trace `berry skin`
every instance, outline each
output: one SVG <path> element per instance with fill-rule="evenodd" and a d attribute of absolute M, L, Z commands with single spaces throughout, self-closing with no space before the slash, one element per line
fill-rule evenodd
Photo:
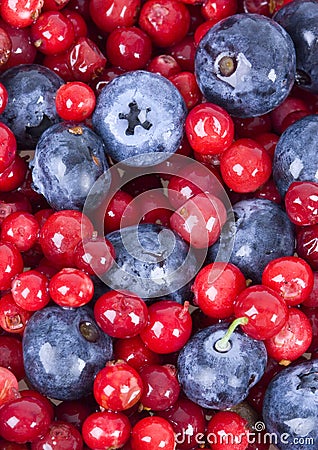
<path fill-rule="evenodd" d="M 49 292 L 52 299 L 55 303 L 62 307 L 75 308 L 83 306 L 88 303 L 89 303 L 93 296 L 94 292 L 94 285 L 90 277 L 81 270 L 70 268 L 64 268 L 52 277 L 49 283 Z"/>
<path fill-rule="evenodd" d="M 18 382 L 15 376 L 11 371 L 4 367 L 0 367 L 0 407 L 9 402 L 13 400 L 19 396 L 18 391 L 19 389 Z"/>
<path fill-rule="evenodd" d="M 81 435 L 79 431 L 72 425 L 68 423 L 64 422 L 57 421 L 53 421 L 50 425 L 48 432 L 40 438 L 32 442 L 32 450 L 45 450 L 50 448 L 63 448 L 63 450 L 83 450 L 83 440 Z"/>
<path fill-rule="evenodd" d="M 49 303 L 50 299 L 48 288 L 49 285 L 48 278 L 44 275 L 36 270 L 29 270 L 16 276 L 12 282 L 11 291 L 14 300 L 17 305 L 23 309 L 29 311 L 35 311 L 44 308 Z"/>
<path fill-rule="evenodd" d="M 171 353 L 180 350 L 188 340 L 191 334 L 192 328 L 192 322 L 190 314 L 188 311 L 189 304 L 188 306 L 187 301 L 183 306 L 173 301 L 163 300 L 149 306 L 148 311 L 149 316 L 148 323 L 144 330 L 140 334 L 141 338 L 150 349 L 155 352 L 161 354 Z"/>
<path fill-rule="evenodd" d="M 257 285 L 248 287 L 238 295 L 235 301 L 234 308 L 235 317 L 248 317 L 248 323 L 242 326 L 243 331 L 253 338 L 259 340 L 263 340 L 268 339 L 276 335 L 283 327 L 287 323 L 288 315 L 288 309 L 285 302 L 278 293 L 267 287 L 262 285 Z"/>
<path fill-rule="evenodd" d="M 7 168 L 8 168 L 15 158 L 17 146 L 15 137 L 12 131 L 4 124 L 0 122 L 0 172 L 3 172 Z M 1 106 L 0 109 L 0 115 L 6 109 L 3 107 L 1 112 Z M 4 86 L 2 84 L 2 89 L 5 90 Z M 6 101 L 4 106 L 6 106 L 7 101 Z M 0 89 L 1 91 L 1 86 Z M 1 94 L 0 97 L 1 99 Z"/>
<path fill-rule="evenodd" d="M 87 84 L 77 81 L 67 83 L 59 88 L 56 93 L 55 103 L 57 112 L 62 119 L 65 120 L 77 122 L 81 122 L 90 117 L 95 107 L 96 101 L 94 91 Z"/>
<path fill-rule="evenodd" d="M 23 362 L 22 347 L 21 341 L 17 338 L 11 335 L 12 336 L 0 336 L 0 366 L 8 369 L 15 375 L 18 381 L 22 380 L 24 378 L 25 374 Z"/>
<path fill-rule="evenodd" d="M 314 282 L 314 278 L 312 270 L 309 265 L 302 258 L 291 256 L 273 260 L 264 269 L 262 277 L 262 283 L 279 293 L 284 299 L 288 306 L 294 306 L 303 302 L 310 294 L 313 288 Z"/>
<path fill-rule="evenodd" d="M 0 239 L 3 241 L 8 242 L 15 245 L 18 250 L 22 252 L 29 250 L 34 246 L 37 241 L 40 228 L 39 224 L 34 215 L 24 211 L 19 211 L 11 214 L 6 218 L 4 220 L 1 227 Z"/>
<path fill-rule="evenodd" d="M 187 107 L 189 110 L 199 103 L 202 98 L 202 95 L 198 87 L 194 74 L 191 72 L 180 72 L 174 75 L 169 78 L 172 83 L 177 87 L 183 97 Z"/>
<path fill-rule="evenodd" d="M 207 431 L 208 441 L 212 450 L 246 450 L 248 447 L 248 422 L 235 412 L 229 411 L 220 411 L 213 415 L 207 426 Z"/>
<path fill-rule="evenodd" d="M 23 334 L 27 323 L 30 318 L 32 313 L 25 310 L 20 307 L 15 303 L 11 294 L 7 294 L 1 297 L 0 304 L 0 327 L 9 333 Z"/>
<path fill-rule="evenodd" d="M 98 298 L 98 299 L 94 307 L 94 312 L 95 320 L 102 330 L 110 336 L 122 339 L 125 338 L 129 338 L 138 335 L 146 326 L 148 318 L 148 311 L 145 302 L 139 297 L 128 292 L 111 291 Z"/>
<path fill-rule="evenodd" d="M 117 340 L 114 344 L 114 358 L 117 360 L 122 360 L 126 361 L 130 365 L 138 371 L 145 365 L 154 364 L 160 364 L 160 355 L 150 350 L 148 346 L 143 342 L 139 335 L 131 338 Z"/>
<path fill-rule="evenodd" d="M 312 341 L 312 336 L 313 334 L 310 322 L 306 315 L 301 311 L 296 308 L 290 308 L 287 321 L 281 330 L 274 336 L 272 338 L 265 341 L 265 345 L 269 356 L 275 360 L 281 363 L 287 362 L 287 364 L 298 359 L 301 355 L 307 351 Z"/>
<path fill-rule="evenodd" d="M 173 428 L 167 420 L 160 417 L 152 416 L 140 420 L 132 429 L 131 446 L 132 450 L 153 450 L 158 448 L 166 450 L 175 450 L 175 441 Z"/>
<path fill-rule="evenodd" d="M 114 263 L 115 253 L 113 246 L 106 238 L 98 238 L 93 232 L 93 236 L 82 240 L 78 243 L 74 250 L 74 261 L 77 268 L 82 270 L 91 275 L 100 275 L 106 272 L 112 265 Z"/>
<path fill-rule="evenodd" d="M 299 226 L 306 226 L 313 225 L 318 223 L 318 183 L 302 181 L 304 182 L 293 182 L 288 189 L 285 196 L 285 206 L 288 217 L 293 223 Z"/>
<path fill-rule="evenodd" d="M 103 412 L 97 412 L 92 414 L 87 417 L 83 424 L 82 431 L 83 438 L 85 442 L 90 448 L 94 448 L 96 450 L 101 450 L 113 448 L 120 448 L 129 440 L 131 428 L 128 417 L 121 413 L 116 413 L 109 411 L 105 411 Z"/>
<path fill-rule="evenodd" d="M 140 6 L 140 0 L 93 0 L 89 2 L 89 11 L 91 18 L 98 27 L 105 32 L 109 33 L 119 26 L 132 26 L 136 22 Z"/>
<path fill-rule="evenodd" d="M 185 126 L 186 135 L 192 148 L 197 152 L 204 155 L 216 155 L 225 151 L 232 143 L 234 135 L 234 125 L 231 116 L 221 107 L 212 103 L 203 103 L 193 108 L 189 113 L 186 119 Z"/>
<path fill-rule="evenodd" d="M 105 367 L 99 371 L 95 378 L 93 388 L 94 396 L 97 402 L 102 407 L 114 411 L 121 411 L 129 409 L 139 401 L 142 394 L 143 384 L 140 375 L 130 365 L 123 361 L 116 362 L 108 362 Z"/>
<path fill-rule="evenodd" d="M 272 170 L 272 165 L 270 157 L 264 148 L 254 140 L 246 138 L 242 138 L 233 143 L 229 148 L 222 153 L 220 164 L 221 173 L 224 181 L 229 188 L 236 192 L 243 193 L 252 192 L 261 187 L 270 177 Z"/>
<path fill-rule="evenodd" d="M 216 262 L 207 265 L 199 271 L 194 281 L 192 288 L 194 295 L 194 301 L 205 314 L 209 317 L 220 319 L 224 319 L 233 315 L 234 311 L 234 301 L 238 294 L 246 288 L 246 281 L 244 275 L 237 267 L 230 263 L 226 264 L 221 262 Z"/>
<path fill-rule="evenodd" d="M 38 17 L 41 11 L 43 4 L 43 0 L 34 0 L 27 2 L 12 3 L 10 0 L 5 0 L 1 2 L 0 11 L 1 18 L 6 22 L 12 26 L 18 28 L 22 28 L 30 26 Z"/>
<path fill-rule="evenodd" d="M 0 242 L 0 290 L 5 290 L 10 289 L 12 280 L 15 276 L 23 271 L 23 262 L 22 257 L 20 253 L 16 247 L 11 243 L 4 242 Z"/>
<path fill-rule="evenodd" d="M 318 270 L 318 252 L 317 254 L 318 249 L 317 245 L 318 233 L 318 225 L 310 225 L 312 226 L 301 227 L 297 230 L 296 239 L 297 244 L 296 247 L 297 254 L 307 262 L 313 270 Z"/>

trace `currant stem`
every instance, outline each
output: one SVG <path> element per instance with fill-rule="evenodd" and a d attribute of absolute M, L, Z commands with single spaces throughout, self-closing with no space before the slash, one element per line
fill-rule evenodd
<path fill-rule="evenodd" d="M 231 346 L 229 341 L 233 333 L 237 327 L 237 326 L 241 325 L 245 325 L 249 322 L 247 317 L 241 317 L 234 320 L 229 327 L 225 335 L 215 343 L 215 349 L 220 352 L 226 352 L 230 350 Z"/>

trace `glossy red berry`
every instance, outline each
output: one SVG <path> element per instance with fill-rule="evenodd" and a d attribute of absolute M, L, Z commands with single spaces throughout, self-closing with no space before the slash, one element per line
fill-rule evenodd
<path fill-rule="evenodd" d="M 279 332 L 270 339 L 265 340 L 265 343 L 268 354 L 273 359 L 282 363 L 293 361 L 299 358 L 302 354 L 306 352 L 310 345 L 312 340 L 312 328 L 308 318 L 303 312 L 295 308 L 290 308 L 289 311 L 287 322 Z"/>
<path fill-rule="evenodd" d="M 0 450 L 29 450 L 29 447 L 26 445 L 28 444 L 19 444 L 4 440 L 1 439 L 0 442 Z"/>
<path fill-rule="evenodd" d="M 8 34 L 5 29 L 1 28 L 0 29 L 0 68 L 2 68 L 7 62 L 11 54 L 12 45 L 11 40 Z"/>
<path fill-rule="evenodd" d="M 152 51 L 152 45 L 151 40 L 147 34 L 142 30 L 136 27 L 120 27 L 122 28 L 117 28 L 111 32 L 106 41 L 106 55 L 111 64 L 125 70 L 136 70 L 144 68 L 150 59 Z"/>
<path fill-rule="evenodd" d="M 154 44 L 159 47 L 169 47 L 183 39 L 186 35 L 189 29 L 190 23 L 190 14 L 186 6 L 177 0 L 148 0 L 141 8 L 139 19 L 139 27 L 148 34 Z"/>
<path fill-rule="evenodd" d="M 42 11 L 56 11 L 60 10 L 65 7 L 70 0 L 44 0 Z"/>
<path fill-rule="evenodd" d="M 184 37 L 181 41 L 169 47 L 168 51 L 171 56 L 173 56 L 180 66 L 183 71 L 194 73 L 194 63 L 196 51 L 196 47 L 193 36 L 188 34 L 188 35 Z M 191 14 L 191 20 L 194 18 Z"/>
<path fill-rule="evenodd" d="M 316 270 L 314 273 L 313 271 L 313 276 L 314 280 L 313 287 L 310 293 L 307 297 L 302 303 L 303 306 L 310 308 L 314 308 L 318 307 L 318 273 Z"/>
<path fill-rule="evenodd" d="M 73 26 L 74 31 L 75 35 L 75 38 L 87 36 L 88 30 L 87 24 L 86 23 L 84 19 L 80 14 L 75 11 L 64 8 L 61 12 L 70 20 Z"/>
<path fill-rule="evenodd" d="M 298 228 L 296 234 L 296 251 L 299 256 L 308 262 L 313 270 L 318 270 L 318 224 L 314 225 L 303 227 Z"/>
<path fill-rule="evenodd" d="M 101 450 L 113 448 L 121 448 L 129 440 L 131 428 L 129 420 L 123 413 L 116 413 L 109 411 L 105 411 L 103 412 L 97 412 L 88 416 L 83 425 L 82 432 L 83 438 L 85 442 L 90 448 L 94 448 L 96 450 Z"/>
<path fill-rule="evenodd" d="M 35 48 L 31 40 L 29 27 L 23 28 L 17 28 L 14 26 L 12 26 L 1 18 L 0 21 L 0 26 L 6 31 L 10 38 L 11 44 L 11 50 L 9 58 L 4 66 L 1 67 L 2 71 L 9 68 L 21 64 L 30 64 L 34 62 L 37 53 Z"/>
<path fill-rule="evenodd" d="M 102 407 L 114 411 L 121 411 L 129 409 L 140 400 L 143 388 L 142 380 L 136 370 L 124 361 L 120 361 L 116 362 L 108 362 L 105 367 L 96 375 L 93 388 L 94 396 L 97 402 Z"/>
<path fill-rule="evenodd" d="M 14 374 L 18 381 L 24 378 L 25 375 L 23 359 L 22 346 L 21 340 L 16 337 L 12 336 L 0 336 L 0 367 L 4 367 L 10 370 Z"/>
<path fill-rule="evenodd" d="M 51 55 L 65 52 L 73 43 L 75 36 L 74 29 L 71 21 L 59 11 L 46 11 L 42 13 L 31 27 L 31 37 L 34 44 L 38 51 L 47 55 Z"/>
<path fill-rule="evenodd" d="M 89 11 L 92 19 L 97 26 L 105 32 L 109 33 L 119 26 L 130 26 L 134 25 L 137 19 L 140 7 L 141 1 L 139 0 L 91 0 L 89 3 Z"/>
<path fill-rule="evenodd" d="M 234 313 L 237 318 L 242 317 L 248 317 L 248 323 L 242 326 L 243 331 L 251 337 L 255 339 L 262 340 L 268 339 L 272 337 L 280 331 L 286 323 L 288 318 L 288 309 L 286 303 L 279 294 L 266 286 L 260 285 L 255 285 L 247 288 L 239 294 L 235 301 L 234 308 Z"/>
<path fill-rule="evenodd" d="M 279 137 L 277 134 L 270 132 L 263 132 L 265 133 L 258 134 L 253 137 L 260 145 L 262 145 L 269 155 L 271 159 L 273 159 L 276 146 L 279 139 Z"/>
<path fill-rule="evenodd" d="M 61 77 L 65 82 L 70 82 L 74 80 L 74 76 L 73 76 L 69 62 L 69 52 L 67 52 L 54 55 L 46 55 L 43 59 L 43 65 L 51 70 Z"/>
<path fill-rule="evenodd" d="M 160 417 L 153 416 L 151 417 L 147 417 L 139 421 L 132 429 L 131 444 L 131 450 L 153 450 L 158 448 L 165 450 L 175 450 L 175 441 L 173 428 L 167 420 Z"/>
<path fill-rule="evenodd" d="M 290 220 L 295 224 L 299 226 L 306 226 L 318 223 L 318 183 L 302 181 L 304 182 L 293 182 L 288 189 L 285 196 L 285 205 L 287 214 Z"/>
<path fill-rule="evenodd" d="M 110 291 L 98 298 L 98 299 L 94 307 L 94 313 L 95 319 L 100 328 L 107 334 L 113 337 L 120 338 L 129 338 L 137 335 L 146 327 L 148 316 L 148 311 L 145 302 L 137 296 L 129 292 L 123 291 Z"/>
<path fill-rule="evenodd" d="M 40 436 L 44 434 L 48 431 L 51 420 L 49 413 L 40 401 L 31 397 L 23 397 L 14 400 L 11 402 L 3 406 L 0 410 L 0 435 L 5 439 L 18 443 L 32 442 Z"/>
<path fill-rule="evenodd" d="M 130 204 L 134 198 L 130 194 L 121 190 L 118 190 L 109 202 L 106 209 L 104 220 L 104 230 L 106 234 L 124 227 L 137 224 L 140 218 L 140 212 L 137 210 L 136 205 L 133 208 Z"/>
<path fill-rule="evenodd" d="M 143 382 L 143 392 L 140 400 L 143 407 L 148 408 L 154 411 L 162 411 L 167 409 L 176 403 L 180 392 L 180 386 L 176 376 L 176 370 L 174 366 L 166 365 L 148 365 L 141 368 L 140 375 Z"/>
<path fill-rule="evenodd" d="M 14 333 L 23 334 L 26 325 L 28 321 L 32 314 L 31 312 L 25 310 L 20 307 L 15 303 L 11 294 L 5 294 L 0 300 L 0 327 L 9 333 Z"/>
<path fill-rule="evenodd" d="M 50 299 L 48 288 L 49 282 L 46 276 L 36 270 L 29 270 L 16 276 L 12 283 L 11 292 L 15 303 L 23 309 L 29 311 L 36 311 L 45 307 L 49 303 Z"/>
<path fill-rule="evenodd" d="M 114 358 L 117 360 L 123 360 L 138 371 L 145 365 L 154 364 L 160 364 L 160 355 L 159 355 L 151 350 L 149 348 L 142 340 L 139 335 L 126 339 L 119 339 L 114 342 Z"/>
<path fill-rule="evenodd" d="M 55 103 L 57 112 L 61 118 L 68 121 L 80 122 L 90 117 L 95 107 L 96 100 L 94 92 L 87 84 L 77 81 L 70 82 L 63 85 L 57 90 L 56 94 Z"/>
<path fill-rule="evenodd" d="M 70 267 L 74 266 L 74 250 L 80 240 L 92 235 L 94 229 L 90 220 L 81 212 L 73 210 L 64 210 L 56 212 L 49 217 L 40 231 L 39 242 L 45 257 L 56 267 Z"/>
<path fill-rule="evenodd" d="M 0 173 L 0 192 L 9 192 L 19 188 L 22 184 L 25 178 L 27 171 L 27 164 L 25 160 L 17 154 L 13 161 L 4 171 Z"/>
<path fill-rule="evenodd" d="M 155 352 L 161 354 L 171 353 L 179 350 L 183 347 L 190 337 L 192 329 L 192 322 L 190 314 L 188 310 L 189 305 L 186 301 L 184 305 L 181 305 L 176 302 L 168 300 L 163 300 L 149 306 L 148 310 L 149 316 L 148 324 L 140 334 L 141 338 L 150 349 Z"/>
<path fill-rule="evenodd" d="M 189 110 L 199 103 L 202 98 L 202 95 L 200 91 L 194 74 L 190 72 L 180 72 L 174 75 L 169 78 L 172 83 L 177 87 L 183 98 L 185 102 L 187 107 Z"/>
<path fill-rule="evenodd" d="M 245 419 L 235 412 L 231 411 L 219 411 L 213 415 L 207 426 L 207 439 L 211 448 L 214 450 L 246 450 L 248 446 L 248 424 Z"/>
<path fill-rule="evenodd" d="M 12 280 L 15 276 L 23 271 L 23 260 L 21 255 L 17 248 L 11 243 L 5 242 L 0 242 L 0 290 L 5 290 L 10 289 Z"/>
<path fill-rule="evenodd" d="M 314 279 L 313 273 L 308 263 L 301 258 L 292 256 L 273 259 L 265 268 L 262 275 L 262 283 L 279 293 L 284 299 L 288 306 L 294 306 L 303 302 L 309 295 L 313 289 Z"/>
<path fill-rule="evenodd" d="M 5 404 L 12 401 L 19 396 L 18 391 L 19 390 L 18 381 L 15 376 L 11 371 L 6 368 L 0 366 L 0 408 Z"/>
<path fill-rule="evenodd" d="M 206 193 L 198 194 L 188 200 L 179 208 L 172 215 L 170 219 L 170 227 L 176 232 L 187 242 L 196 248 L 206 248 L 216 242 L 220 235 L 222 226 L 225 224 L 227 214 L 225 207 L 221 200 L 212 194 Z"/>
<path fill-rule="evenodd" d="M 50 448 L 60 448 L 64 450 L 83 450 L 83 440 L 80 432 L 72 425 L 68 423 L 64 422 L 57 421 L 53 421 L 50 425 L 49 430 L 40 438 L 32 442 L 31 450 L 46 450 Z"/>
<path fill-rule="evenodd" d="M 93 296 L 94 292 L 94 284 L 90 277 L 81 270 L 73 268 L 64 268 L 52 277 L 49 283 L 49 290 L 50 296 L 54 302 L 63 307 L 79 307 L 89 303 Z"/>
<path fill-rule="evenodd" d="M 167 78 L 169 78 L 181 71 L 181 68 L 177 61 L 170 55 L 163 54 L 154 57 L 147 66 L 147 70 L 153 73 L 157 73 Z"/>
<path fill-rule="evenodd" d="M 139 195 L 133 202 L 131 206 L 135 208 L 135 204 L 140 213 L 141 221 L 143 223 L 154 223 L 168 227 L 170 222 L 170 218 L 172 214 L 171 206 L 167 197 L 164 193 L 162 189 L 154 190 L 147 191 Z"/>
<path fill-rule="evenodd" d="M 4 124 L 0 122 L 0 172 L 2 172 L 9 167 L 14 160 L 16 155 L 17 145 L 15 137 L 12 131 Z M 0 113 L 2 113 L 6 106 L 8 95 L 3 85 L 0 82 Z"/>
<path fill-rule="evenodd" d="M 40 228 L 39 224 L 34 215 L 24 211 L 19 211 L 11 214 L 6 218 L 4 220 L 1 228 L 0 239 L 5 242 L 9 242 L 12 244 L 14 244 L 19 251 L 26 251 L 32 248 L 37 241 Z"/>
<path fill-rule="evenodd" d="M 232 316 L 234 312 L 234 301 L 238 294 L 246 288 L 246 281 L 244 276 L 238 267 L 230 263 L 215 262 L 207 265 L 199 271 L 194 281 L 192 288 L 194 295 L 194 301 L 207 316 L 215 318 L 222 319 Z"/>
<path fill-rule="evenodd" d="M 214 20 L 218 21 L 225 18 L 230 16 L 236 13 L 238 8 L 238 4 L 237 0 L 204 0 L 201 10 L 204 17 L 208 20 Z"/>
<path fill-rule="evenodd" d="M 269 113 L 264 115 L 247 118 L 240 118 L 234 117 L 233 120 L 235 127 L 235 134 L 237 138 L 250 138 L 255 139 L 255 136 L 264 133 L 271 131 L 271 119 Z"/>
<path fill-rule="evenodd" d="M 270 177 L 272 169 L 272 165 L 270 157 L 264 148 L 254 140 L 246 138 L 242 138 L 233 143 L 226 151 L 222 153 L 220 164 L 221 173 L 224 181 L 229 188 L 236 192 L 242 193 L 253 192 L 265 183 Z"/>
<path fill-rule="evenodd" d="M 80 431 L 85 420 L 92 412 L 94 412 L 95 403 L 83 402 L 80 400 L 67 400 L 69 401 L 64 401 L 55 406 L 54 410 L 55 420 L 69 423 L 73 426 Z"/>
<path fill-rule="evenodd" d="M 113 246 L 109 240 L 103 237 L 99 238 L 93 232 L 93 236 L 84 239 L 78 243 L 74 250 L 74 261 L 77 268 L 82 270 L 91 275 L 101 275 L 108 271 L 114 262 L 115 255 L 115 251 Z"/>
<path fill-rule="evenodd" d="M 232 143 L 234 135 L 234 126 L 232 118 L 224 109 L 217 105 L 210 103 L 202 103 L 191 110 L 186 118 L 185 127 L 186 134 L 189 142 L 194 151 L 204 155 L 217 155 L 225 151 Z"/>
<path fill-rule="evenodd" d="M 47 411 L 51 419 L 51 422 L 54 418 L 54 410 L 53 403 L 46 397 L 39 392 L 35 390 L 29 389 L 24 389 L 19 391 L 20 396 L 24 398 L 26 397 L 29 398 L 33 398 L 39 401 L 43 404 L 43 406 Z"/>
<path fill-rule="evenodd" d="M 296 97 L 288 96 L 283 102 L 270 113 L 273 129 L 276 133 L 281 134 L 283 130 L 283 123 L 289 114 L 300 111 L 307 112 L 305 113 L 309 114 L 309 109 L 304 101 Z"/>
<path fill-rule="evenodd" d="M 18 28 L 22 28 L 30 26 L 38 17 L 41 11 L 43 4 L 43 0 L 33 0 L 25 2 L 13 2 L 9 0 L 2 0 L 0 6 L 0 14 L 2 19 L 9 24 L 14 27 Z"/>
<path fill-rule="evenodd" d="M 90 82 L 102 72 L 106 64 L 106 58 L 102 52 L 101 52 L 96 43 L 87 37 L 80 36 L 82 37 L 77 38 L 74 44 L 67 50 L 67 66 L 72 76 L 73 80 L 80 81 L 86 83 Z"/>
<path fill-rule="evenodd" d="M 0 225 L 2 224 L 3 220 L 7 217 L 12 213 L 18 211 L 25 211 L 30 212 L 32 211 L 32 207 L 27 197 L 21 193 L 14 191 L 16 192 L 0 193 Z"/>
<path fill-rule="evenodd" d="M 194 33 L 194 41 L 196 46 L 198 45 L 201 40 L 212 27 L 213 26 L 217 23 L 217 21 L 212 19 L 213 20 L 209 20 L 205 21 L 199 25 L 196 29 Z"/>

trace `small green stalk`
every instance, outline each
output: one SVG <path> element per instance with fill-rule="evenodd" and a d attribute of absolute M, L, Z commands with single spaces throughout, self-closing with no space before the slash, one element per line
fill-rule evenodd
<path fill-rule="evenodd" d="M 229 327 L 225 335 L 215 343 L 215 349 L 220 352 L 226 352 L 230 350 L 231 348 L 230 339 L 237 326 L 241 325 L 245 325 L 249 322 L 247 317 L 241 317 L 234 320 Z"/>

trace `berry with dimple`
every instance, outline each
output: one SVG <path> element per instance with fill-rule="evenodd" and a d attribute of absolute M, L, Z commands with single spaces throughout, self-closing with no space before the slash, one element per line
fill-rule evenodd
<path fill-rule="evenodd" d="M 151 417 L 147 417 L 139 421 L 132 429 L 131 446 L 132 450 L 152 450 L 156 448 L 162 448 L 166 450 L 175 450 L 175 440 L 173 428 L 167 420 L 160 417 L 153 416 Z"/>
<path fill-rule="evenodd" d="M 288 306 L 295 306 L 304 301 L 310 294 L 313 288 L 314 278 L 312 270 L 308 263 L 301 258 L 293 256 L 275 259 L 268 264 L 265 268 L 262 275 L 262 283 L 279 293 L 284 299 Z"/>
<path fill-rule="evenodd" d="M 52 277 L 49 283 L 49 293 L 54 302 L 60 306 L 65 307 L 80 307 L 90 302 L 94 293 L 94 285 L 90 277 L 84 272 L 78 269 L 72 268 L 64 268 Z"/>
<path fill-rule="evenodd" d="M 310 265 L 313 270 L 318 270 L 318 248 L 317 244 L 318 240 L 318 224 L 314 224 L 316 225 L 312 225 L 304 227 L 298 227 L 296 235 L 296 250 L 298 255 L 302 258 Z"/>
<path fill-rule="evenodd" d="M 163 300 L 149 306 L 148 310 L 149 316 L 148 324 L 142 331 L 140 335 L 142 339 L 151 350 L 157 353 L 162 354 L 171 353 L 180 350 L 188 340 L 191 334 L 192 328 L 192 322 L 190 314 L 188 310 L 189 306 L 188 301 L 181 305 L 176 302 L 167 300 Z"/>
<path fill-rule="evenodd" d="M 96 100 L 94 92 L 90 86 L 85 83 L 77 81 L 67 83 L 59 88 L 56 93 L 55 103 L 57 112 L 62 119 L 71 121 L 80 122 L 90 117 L 95 107 Z"/>
<path fill-rule="evenodd" d="M 113 448 L 121 448 L 129 439 L 131 428 L 128 418 L 122 413 L 107 411 L 102 412 L 97 412 L 92 414 L 87 417 L 83 424 L 82 433 L 84 441 L 90 448 L 94 448 L 96 450 L 101 450 Z"/>
<path fill-rule="evenodd" d="M 235 412 L 231 411 L 220 411 L 213 415 L 207 426 L 207 435 L 210 437 L 208 441 L 212 450 L 244 450 L 248 448 L 248 422 Z"/>
<path fill-rule="evenodd" d="M 114 411 L 121 411 L 129 409 L 139 401 L 143 390 L 143 384 L 140 376 L 137 371 L 124 361 L 111 362 L 106 363 L 106 367 L 99 371 L 95 378 L 93 388 L 94 396 L 97 402 L 102 407 Z"/>
<path fill-rule="evenodd" d="M 313 334 L 311 325 L 308 318 L 303 312 L 296 308 L 290 308 L 289 311 L 287 322 L 279 332 L 270 339 L 265 340 L 265 343 L 268 354 L 273 359 L 282 363 L 297 360 L 301 355 L 307 351 L 311 343 Z"/>
<path fill-rule="evenodd" d="M 27 323 L 32 314 L 32 313 L 23 309 L 16 304 L 13 299 L 12 294 L 9 293 L 0 298 L 0 327 L 7 332 L 12 333 L 23 334 Z"/>
<path fill-rule="evenodd" d="M 148 318 L 148 311 L 145 302 L 139 297 L 129 292 L 125 291 L 120 292 L 111 290 L 111 291 L 99 297 L 94 307 L 94 314 L 96 322 L 104 332 L 113 337 L 120 338 L 128 338 L 138 335 L 146 326 Z"/>
<path fill-rule="evenodd" d="M 39 224 L 34 215 L 24 211 L 19 211 L 11 214 L 2 222 L 0 237 L 2 241 L 9 242 L 12 244 L 14 244 L 19 251 L 26 251 L 32 248 L 37 241 L 40 228 Z"/>
<path fill-rule="evenodd" d="M 53 421 L 50 425 L 48 432 L 42 436 L 38 439 L 32 442 L 31 450 L 45 450 L 51 448 L 60 448 L 64 450 L 82 450 L 83 446 L 83 440 L 81 435 L 79 431 L 72 425 L 65 422 L 57 421 Z"/>
<path fill-rule="evenodd" d="M 17 379 L 11 371 L 4 367 L 0 367 L 0 407 L 5 404 L 13 400 L 19 396 L 18 392 L 19 388 Z"/>
<path fill-rule="evenodd" d="M 194 295 L 194 301 L 207 316 L 215 318 L 222 319 L 232 316 L 234 312 L 234 301 L 238 294 L 246 288 L 246 281 L 244 276 L 240 269 L 230 263 L 215 262 L 207 265 L 199 271 L 194 281 L 192 288 Z"/>
<path fill-rule="evenodd" d="M 43 274 L 35 270 L 28 270 L 16 276 L 12 283 L 11 290 L 12 296 L 16 304 L 23 309 L 29 311 L 35 311 L 43 308 L 49 303 L 50 299 L 48 288 L 49 284 L 48 278 Z"/>
<path fill-rule="evenodd" d="M 290 220 L 298 226 L 306 226 L 318 223 L 318 183 L 306 181 L 300 182 L 293 182 L 288 189 L 285 196 L 285 203 L 286 211 Z"/>
<path fill-rule="evenodd" d="M 263 340 L 271 338 L 279 332 L 287 322 L 288 318 L 288 309 L 286 303 L 281 297 L 280 295 L 268 287 L 261 285 L 255 285 L 247 288 L 238 295 L 235 301 L 234 308 L 234 313 L 237 318 L 242 317 L 248 317 L 248 323 L 241 326 L 244 332 L 254 339 Z"/>

